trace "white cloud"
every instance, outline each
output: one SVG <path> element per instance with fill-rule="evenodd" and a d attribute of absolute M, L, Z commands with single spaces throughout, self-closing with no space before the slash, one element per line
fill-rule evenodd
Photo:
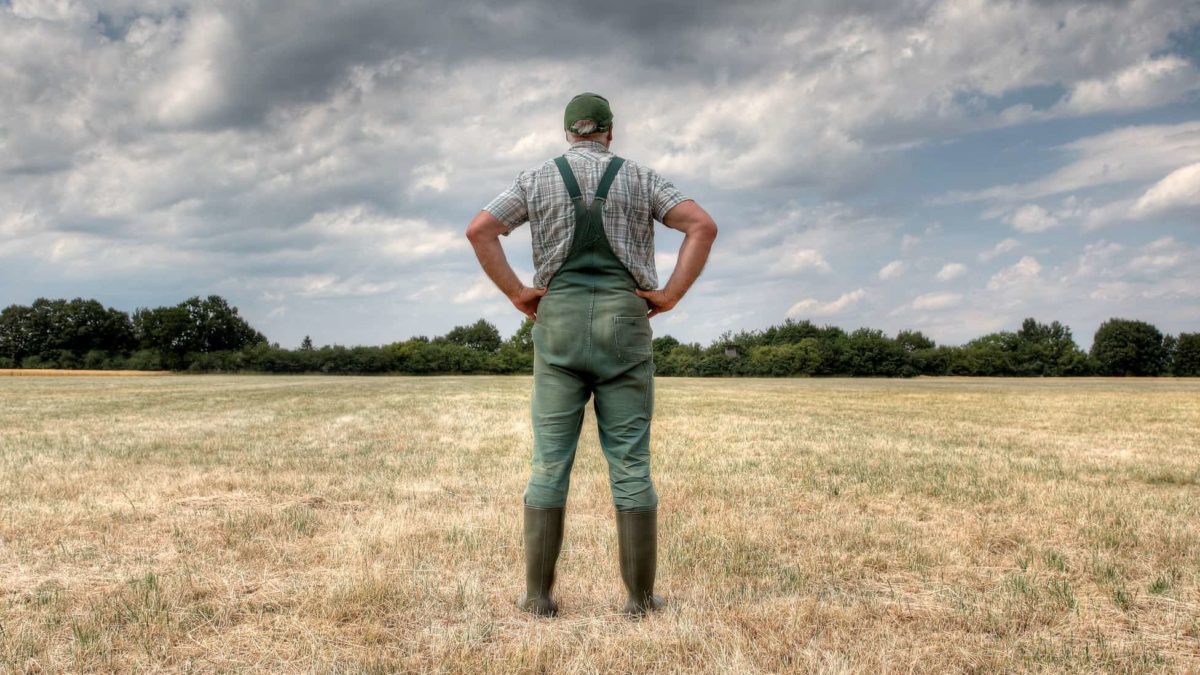
<path fill-rule="evenodd" d="M 1154 255 L 1143 255 L 1132 258 L 1129 263 L 1130 270 L 1139 273 L 1152 273 L 1173 268 L 1179 265 L 1183 258 L 1182 254 L 1178 253 Z"/>
<path fill-rule="evenodd" d="M 232 103 L 226 85 L 230 78 L 225 70 L 239 67 L 227 56 L 237 50 L 237 37 L 235 27 L 226 16 L 216 10 L 198 11 L 191 16 L 178 51 L 173 54 L 173 72 L 159 85 L 148 92 L 147 101 L 157 120 L 164 125 L 184 127 L 201 122 L 211 116 L 221 112 Z"/>
<path fill-rule="evenodd" d="M 1134 288 L 1132 284 L 1122 281 L 1115 281 L 1113 282 L 1100 282 L 1089 294 L 1089 299 L 1105 302 L 1120 302 L 1128 299 L 1134 296 Z"/>
<path fill-rule="evenodd" d="M 453 169 L 447 163 L 432 163 L 416 167 L 412 172 L 413 182 L 409 190 L 413 195 L 424 191 L 439 193 L 445 192 L 449 186 L 449 179 Z"/>
<path fill-rule="evenodd" d="M 1078 114 L 1091 114 L 1102 112 L 1135 110 L 1163 105 L 1180 99 L 1183 93 L 1194 90 L 1200 83 L 1200 76 L 1190 62 L 1178 55 L 1167 55 L 1156 58 L 1151 58 L 1114 73 L 1105 78 L 1085 80 L 1075 83 L 1067 97 L 1056 106 L 1056 110 Z"/>
<path fill-rule="evenodd" d="M 866 292 L 860 288 L 840 295 L 836 300 L 824 303 L 814 298 L 807 298 L 796 303 L 787 310 L 786 316 L 790 318 L 805 316 L 830 316 L 840 314 L 856 304 L 865 297 Z"/>
<path fill-rule="evenodd" d="M 395 281 L 385 282 L 375 282 L 363 279 L 359 276 L 344 278 L 334 274 L 307 274 L 298 276 L 266 278 L 258 280 L 264 300 L 278 301 L 293 297 L 313 299 L 360 297 L 379 295 L 396 289 L 399 283 Z"/>
<path fill-rule="evenodd" d="M 1157 239 L 1144 245 L 1142 248 L 1143 251 L 1154 252 L 1174 250 L 1180 247 L 1180 243 L 1172 236 L 1168 235 Z"/>
<path fill-rule="evenodd" d="M 1063 281 L 1074 279 L 1106 275 L 1111 275 L 1113 271 L 1111 263 L 1116 254 L 1124 250 L 1124 246 L 1115 242 L 1110 242 L 1102 239 L 1086 245 L 1078 259 L 1074 270 L 1070 275 L 1063 277 Z"/>
<path fill-rule="evenodd" d="M 1037 259 L 1031 256 L 1024 256 L 1017 263 L 994 274 L 989 280 L 987 286 L 988 290 L 998 290 L 1026 284 L 1038 280 L 1042 268 Z"/>
<path fill-rule="evenodd" d="M 1033 204 L 1029 204 L 1020 208 L 1011 215 L 1009 222 L 1019 231 L 1032 233 L 1041 232 L 1058 225 L 1057 219 L 1040 206 Z"/>
<path fill-rule="evenodd" d="M 946 263 L 937 274 L 936 278 L 941 281 L 949 281 L 962 276 L 966 273 L 967 267 L 960 263 Z"/>
<path fill-rule="evenodd" d="M 1020 243 L 1017 239 L 1008 238 L 999 242 L 990 249 L 982 252 L 978 256 L 980 261 L 985 262 L 1004 254 L 1012 251 L 1019 247 Z"/>
<path fill-rule="evenodd" d="M 831 267 L 819 251 L 815 249 L 802 248 L 788 251 L 769 269 L 774 273 L 794 273 L 812 270 L 823 273 L 831 272 Z"/>
<path fill-rule="evenodd" d="M 984 200 L 1012 203 L 1132 181 L 1153 180 L 1182 165 L 1200 161 L 1200 120 L 1170 125 L 1149 125 L 1125 127 L 1076 140 L 1058 147 L 1064 152 L 1075 157 L 1074 161 L 1039 179 L 1030 182 L 998 186 L 968 193 L 955 193 L 938 200 L 943 203 Z"/>
<path fill-rule="evenodd" d="M 962 299 L 962 295 L 958 293 L 948 292 L 933 292 L 923 294 L 915 298 L 911 305 L 914 310 L 932 310 L 943 309 L 955 306 L 961 303 Z"/>
<path fill-rule="evenodd" d="M 421 220 L 388 217 L 376 214 L 362 207 L 315 214 L 309 221 L 299 227 L 297 231 L 326 239 L 331 242 L 338 241 L 370 255 L 401 261 L 410 261 L 425 258 L 439 257 L 452 252 L 465 252 L 469 245 L 462 233 L 438 227 Z"/>
<path fill-rule="evenodd" d="M 889 280 L 897 278 L 902 275 L 905 269 L 905 263 L 900 260 L 895 260 L 890 262 L 878 271 L 878 277 L 882 280 Z"/>
<path fill-rule="evenodd" d="M 1153 241 L 1143 246 L 1141 255 L 1136 256 L 1129 261 L 1128 266 L 1129 270 L 1137 274 L 1154 274 L 1178 267 L 1192 252 L 1190 248 L 1170 236 L 1166 236 Z"/>
<path fill-rule="evenodd" d="M 1131 214 L 1136 217 L 1143 218 L 1179 209 L 1200 207 L 1200 161 L 1175 170 L 1149 188 L 1132 207 Z"/>
<path fill-rule="evenodd" d="M 481 300 L 504 297 L 503 294 L 495 284 L 485 275 L 480 275 L 469 287 L 453 296 L 452 301 L 458 304 L 470 303 Z"/>
<path fill-rule="evenodd" d="M 1080 221 L 1083 229 L 1088 231 L 1123 223 L 1131 218 L 1130 211 L 1133 205 L 1133 199 L 1120 199 L 1096 206 L 1090 207 L 1084 210 Z"/>

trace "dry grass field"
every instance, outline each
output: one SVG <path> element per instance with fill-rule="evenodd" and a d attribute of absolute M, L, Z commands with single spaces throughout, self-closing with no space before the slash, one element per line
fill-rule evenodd
<path fill-rule="evenodd" d="M 0 377 L 0 672 L 116 671 L 429 672 L 796 672 L 1197 671 L 1200 667 L 1200 382 L 1181 380 L 843 380 L 658 379 L 653 469 L 661 499 L 659 589 L 671 603 L 665 612 L 637 622 L 622 618 L 614 523 L 604 464 L 590 411 L 574 473 L 557 589 L 563 612 L 558 619 L 531 618 L 512 605 L 523 585 L 520 510 L 529 457 L 528 377 L 165 376 L 148 378 Z"/>

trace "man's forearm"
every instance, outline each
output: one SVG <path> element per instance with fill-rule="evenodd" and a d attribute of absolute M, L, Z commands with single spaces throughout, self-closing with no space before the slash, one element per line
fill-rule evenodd
<path fill-rule="evenodd" d="M 706 233 L 693 233 L 685 235 L 678 254 L 676 265 L 670 278 L 663 291 L 678 299 L 683 297 L 704 268 L 714 241 L 714 237 Z"/>
<path fill-rule="evenodd" d="M 470 241 L 483 270 L 496 286 L 510 298 L 517 294 L 524 286 L 507 261 L 503 248 L 498 238 L 493 236 Z"/>

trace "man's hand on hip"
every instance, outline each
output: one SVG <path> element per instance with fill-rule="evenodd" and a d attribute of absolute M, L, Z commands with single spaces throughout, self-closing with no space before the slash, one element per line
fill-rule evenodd
<path fill-rule="evenodd" d="M 521 286 L 519 290 L 508 298 L 516 308 L 531 319 L 536 319 L 536 312 L 542 296 L 547 292 L 547 288 L 534 288 Z"/>
<path fill-rule="evenodd" d="M 647 291 L 640 289 L 634 290 L 638 296 L 646 299 L 650 309 L 647 316 L 650 317 L 666 312 L 673 308 L 678 302 L 680 298 L 664 290 L 651 290 Z"/>

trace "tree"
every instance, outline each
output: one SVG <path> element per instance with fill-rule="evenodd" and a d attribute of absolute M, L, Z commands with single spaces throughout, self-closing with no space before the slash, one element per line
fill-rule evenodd
<path fill-rule="evenodd" d="M 904 364 L 904 351 L 897 342 L 885 336 L 881 330 L 865 328 L 856 329 L 849 337 L 843 355 L 843 367 L 849 374 L 859 376 L 894 376 L 899 374 Z"/>
<path fill-rule="evenodd" d="M 1157 375 L 1163 372 L 1167 354 L 1162 333 L 1153 325 L 1143 321 L 1113 318 L 1101 324 L 1095 334 L 1091 354 L 1101 374 L 1107 375 L 1136 376 Z"/>
<path fill-rule="evenodd" d="M 669 335 L 652 338 L 652 345 L 653 357 L 656 363 L 660 363 L 680 344 L 677 339 Z"/>
<path fill-rule="evenodd" d="M 1083 374 L 1086 370 L 1087 356 L 1074 342 L 1070 329 L 1057 321 L 1043 325 L 1032 318 L 1026 318 L 1015 335 L 1014 345 L 1016 353 L 1013 365 L 1018 375 L 1054 376 Z"/>
<path fill-rule="evenodd" d="M 468 326 L 459 326 L 454 328 L 442 338 L 443 341 L 467 347 L 474 350 L 486 353 L 496 352 L 500 348 L 502 341 L 498 330 L 493 324 L 481 318 L 476 322 Z"/>
<path fill-rule="evenodd" d="M 191 351 L 207 353 L 216 351 L 235 350 L 254 344 L 267 341 L 266 337 L 254 329 L 239 315 L 236 307 L 231 307 L 223 297 L 211 295 L 202 300 L 197 296 L 190 298 L 180 305 L 186 312 L 189 319 L 186 340 Z"/>
<path fill-rule="evenodd" d="M 129 352 L 135 345 L 132 325 L 129 316 L 122 311 L 105 307 L 96 300 L 86 300 L 77 297 L 71 300 L 39 298 L 28 307 L 13 304 L 0 312 L 0 354 L 18 363 L 29 357 L 38 356 L 37 362 L 46 364 L 67 363 L 77 366 L 86 354 L 94 352 L 90 362 L 97 363 L 103 362 L 108 354 L 121 355 Z"/>
<path fill-rule="evenodd" d="M 817 339 L 807 338 L 796 344 L 761 345 L 752 347 L 749 355 L 748 374 L 777 377 L 781 376 L 810 375 L 815 371 L 820 362 Z"/>
<path fill-rule="evenodd" d="M 31 307 L 16 305 L 12 305 L 5 308 L 0 314 L 0 354 L 15 364 L 18 364 L 27 356 L 41 352 L 43 346 L 34 324 L 34 313 Z"/>
<path fill-rule="evenodd" d="M 134 332 L 141 348 L 158 350 L 164 366 L 170 369 L 182 369 L 187 367 L 190 354 L 242 349 L 254 345 L 267 343 L 267 338 L 252 327 L 239 315 L 236 307 L 231 307 L 221 296 L 211 295 L 204 299 L 195 296 L 175 306 L 136 310 L 133 317 Z"/>
<path fill-rule="evenodd" d="M 1178 343 L 1178 338 L 1172 335 L 1166 334 L 1163 339 L 1163 347 L 1164 353 L 1162 374 L 1174 374 L 1175 363 L 1177 355 Z"/>
<path fill-rule="evenodd" d="M 314 347 L 312 339 L 309 335 L 305 335 L 300 346 L 300 350 L 305 351 L 314 351 Z"/>
<path fill-rule="evenodd" d="M 1200 333 L 1180 333 L 1177 338 L 1173 368 L 1173 374 L 1177 376 L 1200 376 Z"/>
<path fill-rule="evenodd" d="M 662 357 L 656 353 L 654 359 L 657 373 L 661 375 L 692 376 L 697 375 L 697 364 L 702 356 L 702 349 L 698 342 L 688 344 L 678 344 Z"/>
<path fill-rule="evenodd" d="M 917 350 L 932 349 L 936 346 L 934 341 L 926 336 L 920 331 L 902 330 L 897 333 L 895 341 L 904 351 L 910 353 Z"/>
<path fill-rule="evenodd" d="M 526 318 L 510 338 L 508 344 L 518 351 L 532 353 L 533 351 L 532 331 L 534 324 L 534 320 Z"/>
<path fill-rule="evenodd" d="M 958 354 L 950 369 L 951 374 L 957 374 L 983 376 L 1005 376 L 1017 374 L 1015 359 L 1018 341 L 1015 333 L 1008 331 L 1001 331 L 976 338 L 966 343 Z"/>

